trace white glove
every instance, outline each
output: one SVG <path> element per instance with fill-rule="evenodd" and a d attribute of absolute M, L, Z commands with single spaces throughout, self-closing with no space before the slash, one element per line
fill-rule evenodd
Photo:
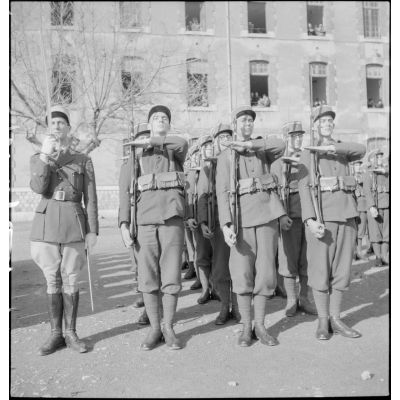
<path fill-rule="evenodd" d="M 377 208 L 375 206 L 371 206 L 369 210 L 371 215 L 373 218 L 377 218 L 379 214 Z"/>
<path fill-rule="evenodd" d="M 130 235 L 129 228 L 127 224 L 126 223 L 122 223 L 120 228 L 121 234 L 125 247 L 129 248 L 130 247 L 133 245 L 133 241 Z"/>
<path fill-rule="evenodd" d="M 323 237 L 325 232 L 325 226 L 319 222 L 312 219 L 308 219 L 307 222 L 307 226 L 315 237 L 319 239 Z"/>
<path fill-rule="evenodd" d="M 225 241 L 228 245 L 229 247 L 233 247 L 236 243 L 236 235 L 231 226 L 228 227 L 226 224 L 223 228 L 223 232 Z"/>

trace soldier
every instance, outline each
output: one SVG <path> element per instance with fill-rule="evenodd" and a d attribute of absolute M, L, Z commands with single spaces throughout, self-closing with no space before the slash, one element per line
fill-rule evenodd
<path fill-rule="evenodd" d="M 357 204 L 358 217 L 357 242 L 357 246 L 355 256 L 356 259 L 365 260 L 368 258 L 362 253 L 362 241 L 367 232 L 368 227 L 367 222 L 367 208 L 366 199 L 364 191 L 364 184 L 362 168 L 363 160 L 358 160 L 353 163 L 354 175 L 356 182 L 356 188 L 355 193 Z"/>
<path fill-rule="evenodd" d="M 365 146 L 355 143 L 335 141 L 332 137 L 333 133 L 335 113 L 330 106 L 322 105 L 316 109 L 313 118 L 314 125 L 318 133 L 318 145 L 306 147 L 301 156 L 299 167 L 299 190 L 301 201 L 302 217 L 307 226 L 306 233 L 309 284 L 312 288 L 319 319 L 316 337 L 320 340 L 329 340 L 331 330 L 346 337 L 354 338 L 361 337 L 360 333 L 346 325 L 340 318 L 341 303 L 343 295 L 343 291 L 348 290 L 350 282 L 350 271 L 357 231 L 355 219 L 358 215 L 356 203 L 354 196 L 355 180 L 349 173 L 349 163 L 365 156 Z M 320 176 L 319 181 L 319 193 L 317 200 L 314 196 L 314 176 L 313 171 L 317 171 Z"/>
<path fill-rule="evenodd" d="M 129 251 L 135 277 L 137 280 L 137 274 L 138 268 L 134 242 L 130 232 L 131 218 L 131 198 L 132 172 L 132 158 L 129 156 L 121 166 L 119 181 L 119 201 L 118 224 L 124 244 L 127 247 Z M 135 126 L 132 139 L 147 138 L 150 136 L 150 131 L 147 123 L 140 123 Z M 138 323 L 142 325 L 149 325 L 150 323 L 145 309 L 138 319 Z M 133 303 L 133 307 L 140 308 L 144 306 L 143 294 L 140 294 L 140 298 Z M 138 159 L 141 154 L 141 149 L 137 148 L 136 152 Z"/>
<path fill-rule="evenodd" d="M 216 187 L 215 176 L 217 161 L 217 157 L 221 152 L 221 150 L 226 148 L 225 144 L 232 140 L 232 131 L 229 125 L 223 124 L 218 124 L 212 136 L 207 137 L 202 141 L 206 161 L 200 173 L 198 188 L 199 195 L 198 206 L 198 217 L 203 236 L 210 241 L 212 248 L 212 279 L 213 285 L 221 301 L 221 307 L 220 312 L 215 321 L 215 325 L 224 325 L 230 318 L 234 318 L 238 323 L 241 319 L 238 311 L 236 295 L 231 290 L 231 282 L 229 268 L 229 257 L 230 251 L 229 246 L 225 243 L 223 234 L 220 226 L 219 226 L 218 211 L 216 196 Z M 230 305 L 232 297 L 232 309 L 230 312 Z M 213 147 L 209 146 L 210 143 Z"/>
<path fill-rule="evenodd" d="M 364 174 L 364 188 L 366 199 L 369 235 L 376 258 L 376 266 L 388 265 L 389 261 L 389 221 L 390 217 L 389 202 L 389 173 L 388 168 L 383 165 L 383 152 L 379 149 L 375 154 L 371 169 Z"/>
<path fill-rule="evenodd" d="M 143 294 L 145 306 L 150 322 L 151 328 L 145 340 L 141 345 L 141 350 L 151 350 L 164 338 L 167 345 L 170 349 L 182 349 L 182 343 L 173 330 L 173 321 L 176 310 L 179 293 L 181 289 L 181 264 L 184 236 L 184 225 L 183 221 L 185 210 L 184 177 L 183 166 L 188 147 L 187 141 L 183 138 L 175 135 L 168 135 L 171 121 L 171 112 L 166 106 L 156 105 L 151 108 L 148 115 L 149 128 L 151 133 L 150 138 L 137 139 L 131 144 L 136 147 L 143 147 L 140 163 L 138 186 L 140 193 L 137 203 L 137 227 L 138 249 L 137 253 L 138 269 L 138 288 Z M 164 316 L 164 322 L 163 331 L 161 327 L 158 303 L 160 292 L 163 294 L 162 301 Z"/>
<path fill-rule="evenodd" d="M 30 237 L 32 258 L 42 271 L 47 282 L 47 300 L 51 329 L 51 335 L 39 350 L 39 355 L 47 355 L 66 345 L 81 354 L 88 351 L 87 345 L 76 335 L 76 324 L 79 301 L 79 279 L 80 273 L 86 262 L 85 249 L 91 250 L 96 244 L 98 232 L 98 215 L 95 176 L 91 159 L 86 155 L 70 149 L 70 117 L 67 108 L 58 105 L 51 108 L 51 124 L 50 132 L 44 140 L 40 152 L 32 156 L 30 162 L 31 179 L 30 184 L 33 191 L 42 195 L 36 210 Z M 64 313 L 65 340 L 62 333 L 62 319 Z M 86 207 L 82 208 L 82 197 Z"/>
<path fill-rule="evenodd" d="M 285 310 L 285 315 L 291 317 L 295 315 L 298 309 L 312 315 L 318 315 L 315 309 L 308 299 L 308 284 L 306 246 L 305 231 L 301 216 L 301 207 L 298 186 L 298 163 L 300 156 L 304 132 L 301 122 L 295 121 L 287 123 L 284 127 L 284 137 L 286 138 L 287 148 L 285 156 L 274 162 L 271 168 L 271 172 L 277 177 L 279 184 L 282 202 L 289 220 L 290 226 L 288 230 L 280 230 L 278 245 L 278 255 L 279 273 L 283 278 L 283 282 L 287 298 L 287 304 Z M 298 300 L 296 290 L 296 277 L 299 276 L 300 291 Z"/>
<path fill-rule="evenodd" d="M 222 151 L 217 160 L 216 184 L 219 218 L 225 241 L 230 247 L 229 268 L 232 281 L 232 291 L 237 294 L 239 310 L 243 324 L 243 330 L 238 342 L 239 346 L 250 346 L 252 338 L 251 305 L 252 297 L 254 298 L 254 333 L 261 343 L 268 345 L 276 345 L 279 341 L 267 333 L 264 323 L 266 312 L 267 298 L 273 295 L 276 284 L 275 256 L 277 247 L 279 218 L 283 217 L 282 223 L 287 225 L 287 218 L 276 191 L 276 184 L 270 172 L 270 164 L 283 154 L 285 147 L 283 140 L 274 138 L 251 140 L 256 114 L 248 105 L 235 110 L 232 115 L 234 136 L 237 140 L 232 141 L 229 149 Z"/>

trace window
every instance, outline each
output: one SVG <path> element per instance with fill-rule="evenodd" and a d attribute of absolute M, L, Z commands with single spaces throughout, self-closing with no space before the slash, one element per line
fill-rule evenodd
<path fill-rule="evenodd" d="M 120 28 L 126 29 L 137 28 L 141 26 L 141 9 L 140 2 L 132 2 L 126 1 L 124 2 L 119 2 Z"/>
<path fill-rule="evenodd" d="M 321 1 L 307 1 L 307 27 L 308 35 L 321 36 L 325 36 L 326 32 L 324 27 L 323 18 L 323 5 Z"/>
<path fill-rule="evenodd" d="M 66 2 L 60 1 L 58 2 L 50 2 L 51 10 L 51 26 L 59 26 L 61 25 L 66 26 L 73 26 L 73 2 L 69 1 Z"/>
<path fill-rule="evenodd" d="M 366 65 L 366 74 L 367 96 L 367 108 L 383 108 L 384 106 L 382 99 L 382 86 L 383 70 L 381 65 L 374 64 Z"/>
<path fill-rule="evenodd" d="M 130 56 L 126 56 L 122 58 L 121 69 L 121 82 L 123 93 L 128 97 L 135 96 L 140 92 L 143 85 L 143 73 L 142 75 L 143 67 L 143 59 L 136 57 Z"/>
<path fill-rule="evenodd" d="M 378 2 L 363 2 L 363 15 L 364 33 L 364 37 L 369 38 L 380 38 L 379 25 L 378 20 L 379 22 L 379 7 Z"/>
<path fill-rule="evenodd" d="M 205 2 L 185 2 L 185 23 L 187 31 L 205 31 L 206 29 Z"/>
<path fill-rule="evenodd" d="M 268 75 L 268 62 L 264 61 L 250 61 L 250 100 L 252 106 L 270 107 L 271 103 L 269 96 Z"/>
<path fill-rule="evenodd" d="M 52 77 L 52 103 L 60 104 L 71 103 L 73 99 L 73 94 L 72 85 L 74 80 L 75 74 L 74 63 L 72 57 L 65 55 L 57 56 L 53 64 Z"/>
<path fill-rule="evenodd" d="M 197 106 L 208 107 L 208 67 L 206 61 L 195 58 L 187 59 L 187 92 L 188 106 L 196 107 Z"/>
<path fill-rule="evenodd" d="M 265 2 L 252 1 L 247 2 L 248 6 L 248 33 L 267 33 L 266 25 Z"/>
<path fill-rule="evenodd" d="M 310 66 L 311 88 L 312 98 L 312 106 L 314 107 L 322 105 L 327 103 L 327 96 L 326 92 L 327 82 L 327 63 L 311 63 Z"/>

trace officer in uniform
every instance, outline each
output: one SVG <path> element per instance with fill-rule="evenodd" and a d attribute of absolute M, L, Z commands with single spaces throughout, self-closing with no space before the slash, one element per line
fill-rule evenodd
<path fill-rule="evenodd" d="M 357 242 L 357 246 L 355 256 L 356 259 L 365 260 L 368 258 L 362 253 L 362 241 L 367 232 L 368 227 L 367 222 L 367 206 L 366 199 L 364 191 L 364 183 L 362 167 L 362 160 L 356 160 L 353 164 L 354 175 L 356 182 L 356 188 L 355 193 L 357 204 L 358 217 Z"/>
<path fill-rule="evenodd" d="M 291 317 L 296 314 L 297 309 L 313 315 L 318 315 L 315 309 L 308 299 L 308 284 L 306 246 L 305 231 L 301 216 L 301 207 L 298 186 L 298 163 L 300 156 L 304 132 L 301 122 L 295 121 L 285 124 L 284 128 L 284 137 L 286 138 L 287 148 L 285 156 L 274 162 L 271 168 L 271 172 L 277 177 L 284 208 L 289 219 L 290 226 L 288 230 L 281 229 L 278 242 L 278 255 L 279 273 L 283 278 L 283 282 L 287 298 L 287 304 L 285 310 L 286 316 Z M 297 275 L 299 278 L 300 289 L 299 296 L 297 300 L 296 279 Z"/>
<path fill-rule="evenodd" d="M 51 330 L 51 335 L 39 350 L 39 355 L 47 355 L 66 345 L 77 352 L 83 353 L 88 351 L 86 344 L 77 337 L 76 324 L 79 301 L 79 275 L 86 262 L 85 248 L 91 250 L 96 244 L 98 232 L 98 215 L 95 176 L 91 159 L 86 155 L 72 150 L 69 145 L 71 138 L 69 134 L 71 129 L 69 112 L 65 107 L 57 105 L 51 108 L 51 128 L 43 142 L 40 153 L 34 154 L 30 161 L 30 185 L 32 190 L 42 196 L 36 209 L 30 237 L 32 258 L 42 271 L 47 283 L 47 299 Z M 62 323 L 63 313 L 65 325 L 64 338 L 62 332 Z M 86 206 L 82 208 L 82 197 Z"/>
<path fill-rule="evenodd" d="M 340 318 L 341 303 L 343 295 L 343 291 L 348 290 L 350 282 L 350 271 L 357 232 L 355 219 L 358 215 L 356 202 L 354 197 L 355 179 L 349 172 L 349 163 L 365 156 L 365 146 L 357 143 L 335 141 L 332 137 L 334 126 L 335 113 L 330 106 L 323 105 L 316 108 L 313 118 L 314 125 L 318 133 L 318 146 L 307 146 L 302 153 L 299 165 L 299 190 L 301 202 L 302 217 L 307 226 L 306 233 L 309 284 L 312 288 L 319 319 L 316 337 L 320 340 L 326 340 L 330 338 L 330 332 L 338 333 L 346 337 L 355 338 L 361 336 L 359 332 L 347 326 Z M 316 199 L 311 191 L 314 177 L 310 173 L 313 169 L 319 173 L 320 197 Z M 312 166 L 313 158 L 317 160 Z M 319 210 L 317 203 L 321 205 Z"/>
<path fill-rule="evenodd" d="M 267 333 L 264 323 L 266 312 L 267 298 L 273 295 L 276 284 L 276 276 L 275 257 L 278 241 L 279 218 L 286 216 L 276 191 L 276 184 L 270 172 L 270 164 L 282 155 L 286 147 L 282 140 L 274 138 L 251 140 L 256 114 L 249 106 L 242 106 L 235 110 L 232 115 L 234 136 L 229 149 L 222 151 L 217 162 L 216 184 L 219 218 L 225 241 L 230 248 L 229 268 L 233 286 L 232 291 L 237 294 L 239 310 L 243 324 L 243 330 L 238 342 L 239 346 L 250 346 L 252 338 L 251 305 L 252 296 L 254 300 L 255 335 L 264 345 L 277 345 L 278 341 Z M 234 195 L 237 187 L 237 195 L 235 199 L 230 194 Z"/>
<path fill-rule="evenodd" d="M 364 188 L 368 212 L 367 211 L 369 236 L 376 258 L 376 266 L 388 265 L 389 261 L 389 221 L 390 217 L 389 202 L 389 174 L 388 167 L 383 165 L 383 151 L 377 150 L 373 158 L 371 169 L 364 174 Z"/>
<path fill-rule="evenodd" d="M 200 173 L 198 188 L 199 199 L 198 202 L 198 218 L 202 233 L 205 238 L 210 241 L 212 248 L 212 278 L 213 286 L 221 301 L 221 307 L 220 312 L 215 321 L 215 325 L 224 325 L 230 318 L 234 318 L 239 323 L 240 317 L 237 305 L 236 294 L 232 293 L 231 288 L 231 281 L 229 269 L 229 258 L 230 250 L 229 246 L 225 243 L 222 231 L 219 225 L 217 200 L 216 197 L 216 184 L 215 177 L 217 161 L 217 157 L 221 152 L 221 150 L 226 148 L 225 144 L 232 140 L 232 131 L 229 125 L 225 124 L 219 124 L 213 131 L 212 136 L 206 136 L 202 142 L 206 160 Z M 230 310 L 231 298 L 232 300 L 232 309 Z"/>
<path fill-rule="evenodd" d="M 132 167 L 132 158 L 128 157 L 126 161 L 121 166 L 119 181 L 119 201 L 118 224 L 124 244 L 128 248 L 135 275 L 137 276 L 137 272 L 138 268 L 135 250 L 135 245 L 130 235 L 131 213 L 131 201 Z M 148 124 L 144 122 L 135 126 L 132 139 L 147 138 L 150 136 L 150 131 L 148 128 Z M 149 325 L 150 323 L 145 309 L 138 319 L 138 323 L 142 325 Z M 136 308 L 140 308 L 144 306 L 143 294 L 141 294 L 139 299 L 132 304 Z M 137 158 L 140 158 L 141 153 L 141 149 L 136 149 Z"/>
<path fill-rule="evenodd" d="M 176 310 L 179 293 L 181 289 L 181 264 L 184 236 L 184 216 L 185 210 L 184 177 L 183 166 L 188 148 L 187 142 L 184 138 L 174 135 L 168 135 L 171 121 L 171 112 L 165 105 L 156 105 L 150 109 L 148 116 L 149 128 L 151 133 L 150 138 L 141 138 L 134 141 L 133 146 L 142 147 L 143 151 L 140 160 L 140 171 L 138 181 L 138 188 L 140 193 L 137 203 L 138 244 L 137 256 L 138 266 L 138 288 L 143 294 L 145 306 L 150 322 L 151 328 L 147 337 L 141 345 L 141 350 L 152 350 L 163 338 L 170 349 L 182 349 L 181 341 L 175 335 L 173 328 L 173 321 Z M 163 331 L 161 327 L 158 303 L 161 291 L 164 316 L 164 322 Z"/>

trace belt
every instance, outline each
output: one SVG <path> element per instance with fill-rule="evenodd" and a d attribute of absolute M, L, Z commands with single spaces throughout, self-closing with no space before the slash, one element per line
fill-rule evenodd
<path fill-rule="evenodd" d="M 350 176 L 335 176 L 331 177 L 320 177 L 320 188 L 321 192 L 328 191 L 332 192 L 341 190 L 346 191 L 354 191 L 356 188 L 355 181 L 354 177 Z"/>
<path fill-rule="evenodd" d="M 261 179 L 258 177 L 253 178 L 240 179 L 238 182 L 238 192 L 239 196 L 245 194 L 250 194 L 258 192 L 267 192 L 273 190 L 277 188 L 276 182 L 274 181 L 272 177 L 267 177 L 267 179 Z"/>
<path fill-rule="evenodd" d="M 138 189 L 142 192 L 150 190 L 165 189 L 184 189 L 185 181 L 185 177 L 183 172 L 175 171 L 169 172 L 143 175 L 138 178 Z"/>
<path fill-rule="evenodd" d="M 68 201 L 80 203 L 81 201 L 82 196 L 80 195 L 71 195 L 68 193 L 62 190 L 57 190 L 59 191 L 54 191 L 53 195 L 52 195 L 51 199 L 58 201 Z"/>

